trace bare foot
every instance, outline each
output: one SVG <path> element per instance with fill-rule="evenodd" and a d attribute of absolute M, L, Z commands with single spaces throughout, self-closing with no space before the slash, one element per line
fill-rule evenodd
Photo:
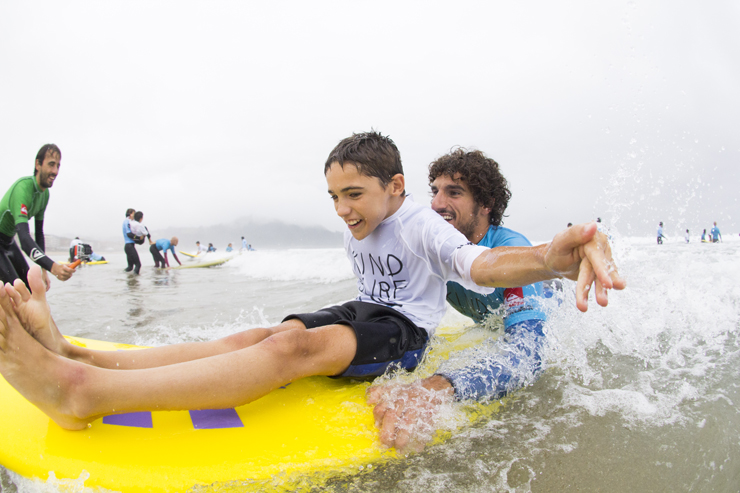
<path fill-rule="evenodd" d="M 75 388 L 76 381 L 82 377 L 78 367 L 83 365 L 54 354 L 37 342 L 21 325 L 14 311 L 10 298 L 4 289 L 0 289 L 0 374 L 22 395 L 64 429 L 77 430 L 85 428 L 89 420 L 76 417 L 69 404 L 68 393 Z"/>
<path fill-rule="evenodd" d="M 46 292 L 42 276 L 42 269 L 35 264 L 29 271 L 28 280 L 33 292 L 32 294 L 21 280 L 16 280 L 13 286 L 6 285 L 5 290 L 12 300 L 15 313 L 26 331 L 49 350 L 61 355 L 66 355 L 66 350 L 69 344 L 59 331 L 50 314 L 50 308 L 46 299 Z"/>

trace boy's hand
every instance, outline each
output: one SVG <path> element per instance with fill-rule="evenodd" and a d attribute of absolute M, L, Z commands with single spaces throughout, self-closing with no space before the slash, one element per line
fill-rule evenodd
<path fill-rule="evenodd" d="M 381 443 L 387 447 L 394 447 L 401 453 L 421 451 L 432 438 L 436 429 L 436 422 L 443 405 L 451 403 L 454 392 L 452 386 L 444 377 L 436 375 L 412 384 L 389 384 L 368 389 L 367 398 L 369 404 L 375 404 L 374 413 L 376 427 L 379 429 Z"/>
<path fill-rule="evenodd" d="M 612 258 L 611 251 L 606 235 L 597 231 L 597 226 L 595 222 L 573 226 L 557 234 L 551 243 L 547 247 L 544 257 L 545 266 L 555 274 L 577 281 L 576 292 L 576 299 L 577 307 L 584 312 L 588 309 L 588 293 L 593 283 L 595 286 L 597 304 L 607 306 L 608 302 L 607 289 L 616 289 L 620 290 L 626 288 L 626 282 L 619 274 Z"/>

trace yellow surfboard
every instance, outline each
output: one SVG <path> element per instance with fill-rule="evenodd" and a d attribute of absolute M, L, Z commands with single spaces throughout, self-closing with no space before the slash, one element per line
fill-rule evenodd
<path fill-rule="evenodd" d="M 211 267 L 223 264 L 224 263 L 231 259 L 231 257 L 226 257 L 228 258 L 223 258 L 211 260 L 206 260 L 198 262 L 190 263 L 184 263 L 184 264 L 172 267 L 172 269 L 181 269 L 200 268 Z"/>
<path fill-rule="evenodd" d="M 93 261 L 83 262 L 79 265 L 99 265 L 106 264 L 109 262 L 106 260 L 101 260 L 97 261 Z M 63 262 L 58 262 L 62 265 L 68 265 L 71 263 L 67 261 L 61 261 Z"/>
<path fill-rule="evenodd" d="M 192 488 L 247 491 L 293 491 L 309 477 L 312 484 L 320 484 L 333 475 L 343 472 L 356 472 L 360 466 L 394 458 L 396 451 L 380 449 L 371 408 L 366 402 L 365 393 L 369 383 L 344 379 L 313 377 L 296 381 L 251 403 L 234 409 L 129 413 L 108 416 L 93 422 L 83 431 L 64 431 L 13 389 L 4 379 L 0 379 L 0 464 L 20 475 L 45 481 L 53 473 L 56 478 L 86 478 L 85 487 L 100 487 L 123 492 L 181 492 Z M 68 337 L 75 344 L 103 350 L 133 350 L 135 346 Z M 488 414 L 497 408 L 495 404 L 486 406 Z"/>

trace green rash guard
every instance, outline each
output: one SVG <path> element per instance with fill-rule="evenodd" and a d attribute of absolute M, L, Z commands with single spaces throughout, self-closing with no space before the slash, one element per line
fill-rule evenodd
<path fill-rule="evenodd" d="M 22 247 L 26 254 L 43 268 L 50 270 L 53 263 L 44 253 L 45 245 L 43 234 L 43 225 L 44 213 L 49 200 L 49 190 L 41 190 L 34 176 L 22 177 L 14 183 L 0 201 L 0 233 L 12 239 L 18 231 Z M 27 238 L 25 232 L 29 231 L 28 222 L 32 216 L 36 221 L 36 242 L 34 243 L 29 234 Z"/>

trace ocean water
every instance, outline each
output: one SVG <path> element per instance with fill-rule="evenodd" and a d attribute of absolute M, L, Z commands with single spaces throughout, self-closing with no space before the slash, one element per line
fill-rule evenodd
<path fill-rule="evenodd" d="M 561 491 L 703 491 L 736 492 L 740 487 L 740 364 L 740 242 L 731 237 L 721 244 L 686 243 L 677 239 L 658 247 L 653 239 L 617 238 L 614 243 L 615 256 L 630 286 L 623 292 L 611 292 L 609 308 L 598 308 L 593 301 L 586 315 L 575 309 L 573 283 L 565 282 L 565 304 L 553 313 L 546 327 L 548 371 L 535 383 L 504 400 L 503 408 L 491 417 L 455 431 L 450 439 L 419 453 L 368 468 L 358 463 L 356 474 L 343 475 L 313 489 L 317 491 L 409 491 L 414 492 L 483 491 L 538 492 Z M 54 282 L 48 296 L 56 320 L 64 334 L 145 345 L 156 345 L 215 338 L 245 329 L 278 323 L 285 314 L 312 310 L 353 298 L 355 283 L 347 259 L 341 249 L 260 251 L 245 253 L 216 268 L 159 272 L 153 269 L 151 259 L 142 248 L 143 271 L 138 278 L 122 272 L 126 262 L 122 253 L 107 254 L 108 265 L 82 267 L 68 283 Z M 0 468 L 0 491 L 67 491 L 56 483 L 29 480 Z M 442 324 L 465 325 L 471 322 L 449 310 Z M 85 491 L 81 481 L 74 491 Z"/>

